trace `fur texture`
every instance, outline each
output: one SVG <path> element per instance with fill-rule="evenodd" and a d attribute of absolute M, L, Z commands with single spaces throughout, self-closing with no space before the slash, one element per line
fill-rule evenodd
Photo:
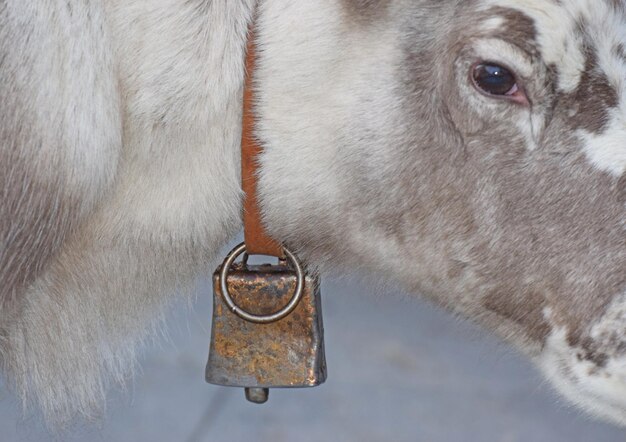
<path fill-rule="evenodd" d="M 626 14 L 621 0 L 310 0 L 231 0 L 97 0 L 37 3 L 8 0 L 0 2 L 0 183 L 0 277 L 0 351 L 2 367 L 26 401 L 34 399 L 50 421 L 63 423 L 78 415 L 90 417 L 102 407 L 110 380 L 123 382 L 132 370 L 136 345 L 154 325 L 170 294 L 184 292 L 197 276 L 214 266 L 217 251 L 240 226 L 239 147 L 244 48 L 254 9 L 259 49 L 257 135 L 264 145 L 259 191 L 267 229 L 325 273 L 355 267 L 381 275 L 485 325 L 530 355 L 553 383 L 571 401 L 604 418 L 626 425 L 626 317 L 623 310 L 626 287 L 626 214 L 625 143 Z M 469 79 L 471 70 L 479 62 L 500 63 L 515 72 L 525 103 L 482 94 Z"/>

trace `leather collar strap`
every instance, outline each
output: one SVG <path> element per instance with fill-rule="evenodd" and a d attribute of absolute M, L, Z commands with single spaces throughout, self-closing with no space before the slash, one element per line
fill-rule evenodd
<path fill-rule="evenodd" d="M 245 65 L 246 73 L 244 88 L 241 150 L 242 186 L 244 193 L 243 211 L 244 231 L 244 237 L 247 254 L 258 254 L 284 257 L 284 252 L 282 246 L 268 235 L 262 223 L 257 191 L 258 183 L 258 157 L 261 151 L 258 141 L 254 136 L 255 118 L 253 106 L 255 98 L 253 83 L 253 75 L 255 68 L 256 55 L 255 50 L 254 33 L 250 29 L 248 39 L 246 61 Z"/>

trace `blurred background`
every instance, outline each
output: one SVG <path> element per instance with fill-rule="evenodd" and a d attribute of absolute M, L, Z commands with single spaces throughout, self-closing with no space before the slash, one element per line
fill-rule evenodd
<path fill-rule="evenodd" d="M 626 441 L 626 431 L 591 420 L 570 408 L 555 395 L 526 359 L 470 323 L 463 322 L 420 300 L 402 293 L 390 291 L 378 293 L 370 285 L 351 280 L 328 280 L 323 283 L 322 297 L 329 378 L 321 387 L 303 390 L 271 390 L 269 402 L 264 405 L 246 403 L 242 390 L 204 384 L 204 371 L 210 334 L 211 288 L 208 279 L 201 283 L 195 301 L 190 305 L 181 301 L 168 317 L 168 336 L 143 352 L 141 369 L 128 391 L 111 393 L 106 415 L 100 422 L 81 425 L 61 434 L 50 435 L 36 416 L 22 416 L 17 398 L 0 385 L 0 441 L 147 441 L 251 441 L 255 442 L 306 441 L 479 441 L 483 442 L 550 441 Z"/>

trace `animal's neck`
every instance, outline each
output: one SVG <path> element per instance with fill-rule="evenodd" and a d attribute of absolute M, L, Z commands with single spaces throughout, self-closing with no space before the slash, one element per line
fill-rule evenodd
<path fill-rule="evenodd" d="M 124 1 L 111 8 L 113 34 L 123 36 L 116 43 L 125 109 L 125 156 L 121 165 L 119 188 L 125 188 L 124 179 L 133 179 L 133 194 L 138 208 L 132 218 L 141 224 L 159 219 L 162 229 L 173 234 L 190 226 L 204 232 L 216 224 L 237 224 L 239 194 L 239 144 L 245 43 L 254 0 L 241 2 L 210 2 L 201 8 L 192 6 L 183 9 L 178 2 L 166 1 L 158 8 L 128 7 Z M 173 206 L 167 211 L 162 210 L 163 199 Z M 126 189 L 123 196 L 125 205 L 129 194 Z M 230 205 L 222 210 L 213 209 L 225 205 Z"/>
<path fill-rule="evenodd" d="M 122 150 L 113 180 L 91 214 L 65 240 L 56 256 L 47 263 L 44 271 L 23 293 L 24 313 L 5 333 L 11 336 L 11 350 L 2 346 L 3 364 L 22 391 L 34 391 L 46 414 L 60 420 L 104 403 L 101 387 L 108 377 L 122 378 L 134 356 L 134 345 L 174 292 L 189 286 L 197 276 L 210 271 L 221 245 L 240 227 L 239 145 L 240 139 L 244 51 L 254 0 L 197 2 L 138 0 L 132 2 L 113 0 L 104 4 L 120 94 L 123 125 Z M 87 54 L 92 46 L 108 44 L 101 38 L 85 36 L 70 43 L 83 46 Z M 93 103 L 100 113 L 95 119 L 106 118 L 107 107 Z M 109 75 L 101 70 L 93 76 Z M 59 396 L 44 392 L 66 392 Z"/>

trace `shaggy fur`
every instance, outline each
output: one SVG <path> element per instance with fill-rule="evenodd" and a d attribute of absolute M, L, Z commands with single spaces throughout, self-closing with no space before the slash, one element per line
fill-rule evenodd
<path fill-rule="evenodd" d="M 267 229 L 323 272 L 356 267 L 381 275 L 485 325 L 527 353 L 566 398 L 601 417 L 626 425 L 626 125 L 626 17 L 621 0 L 266 0 L 262 1 L 198 0 L 101 0 L 42 2 L 0 1 L 0 174 L 2 198 L 0 205 L 0 351 L 2 368 L 25 400 L 35 399 L 50 421 L 63 423 L 77 415 L 90 416 L 102 407 L 110 380 L 123 382 L 133 366 L 134 350 L 164 308 L 171 293 L 181 292 L 215 263 L 217 251 L 240 226 L 239 145 L 244 47 L 255 7 L 259 51 L 257 135 L 264 145 L 259 192 Z M 470 81 L 471 67 L 486 60 L 512 69 L 526 101 L 518 102 L 484 95 Z"/>

